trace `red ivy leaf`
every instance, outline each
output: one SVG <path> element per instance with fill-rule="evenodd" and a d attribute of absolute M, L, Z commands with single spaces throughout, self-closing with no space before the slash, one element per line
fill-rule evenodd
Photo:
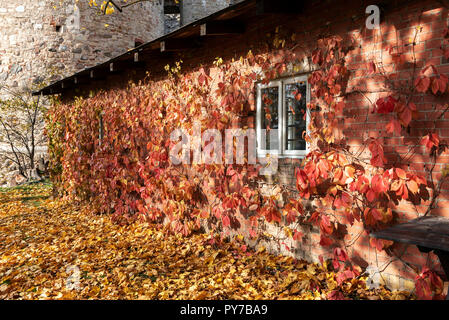
<path fill-rule="evenodd" d="M 391 122 L 387 124 L 386 128 L 388 133 L 393 134 L 400 135 L 401 133 L 401 126 L 398 120 L 394 119 L 390 121 Z"/>
<path fill-rule="evenodd" d="M 320 49 L 317 49 L 313 51 L 312 56 L 312 62 L 315 64 L 321 64 L 323 59 L 322 58 L 322 54 Z"/>
<path fill-rule="evenodd" d="M 229 227 L 230 225 L 230 220 L 228 216 L 229 215 L 223 215 L 222 218 L 222 222 L 224 227 Z"/>
<path fill-rule="evenodd" d="M 399 168 L 396 168 L 395 171 L 398 177 L 405 180 L 406 178 L 406 173 L 403 169 Z"/>
<path fill-rule="evenodd" d="M 421 145 L 424 145 L 429 153 L 433 147 L 438 147 L 439 145 L 439 138 L 438 134 L 434 133 L 430 133 L 426 135 L 421 139 Z"/>
<path fill-rule="evenodd" d="M 399 117 L 399 118 L 404 126 L 408 126 L 410 123 L 412 119 L 412 112 L 408 107 L 404 107 L 400 113 L 398 113 Z"/>
<path fill-rule="evenodd" d="M 406 182 L 406 183 L 408 190 L 414 194 L 418 193 L 419 187 L 415 180 L 410 180 Z"/>
<path fill-rule="evenodd" d="M 293 236 L 293 240 L 297 241 L 301 241 L 303 236 L 303 233 L 296 230 L 295 231 Z"/>
<path fill-rule="evenodd" d="M 320 243 L 318 243 L 322 246 L 330 246 L 333 242 L 330 238 L 323 235 L 321 235 L 320 239 Z"/>
<path fill-rule="evenodd" d="M 377 109 L 377 113 L 381 113 L 382 114 L 386 113 L 390 113 L 394 111 L 395 107 L 395 105 L 398 101 L 391 96 L 386 97 L 388 98 L 382 98 L 378 99 L 376 103 Z"/>
<path fill-rule="evenodd" d="M 375 139 L 371 139 L 371 141 L 369 144 L 369 150 L 371 151 L 372 155 L 370 162 L 373 166 L 378 166 L 380 167 L 384 165 L 387 161 L 385 157 L 384 156 L 383 148 L 379 141 Z"/>
<path fill-rule="evenodd" d="M 344 262 L 348 260 L 348 257 L 346 253 L 343 249 L 339 248 L 335 248 L 333 252 L 334 253 L 334 257 L 338 260 Z"/>
<path fill-rule="evenodd" d="M 332 234 L 333 230 L 333 225 L 330 221 L 328 217 L 329 216 L 323 215 L 321 216 L 320 227 L 321 231 L 326 234 Z"/>
<path fill-rule="evenodd" d="M 341 291 L 333 290 L 327 295 L 327 299 L 330 300 L 347 300 Z"/>
<path fill-rule="evenodd" d="M 376 64 L 372 61 L 368 63 L 368 74 L 372 74 L 376 72 L 377 70 Z"/>
<path fill-rule="evenodd" d="M 375 248 L 379 251 L 382 251 L 383 249 L 383 243 L 381 239 L 371 238 L 370 239 L 370 243 L 371 247 Z"/>
<path fill-rule="evenodd" d="M 342 101 L 338 102 L 335 106 L 335 110 L 337 114 L 342 114 L 343 110 L 345 106 L 345 105 L 344 101 Z"/>
<path fill-rule="evenodd" d="M 435 272 L 431 270 L 426 266 L 424 266 L 421 272 L 415 279 L 415 284 L 417 296 L 421 299 L 428 300 L 441 298 L 441 293 L 443 289 L 443 282 L 439 276 Z"/>
<path fill-rule="evenodd" d="M 421 93 L 425 93 L 428 89 L 430 85 L 430 78 L 423 76 L 419 77 L 415 80 L 415 87 L 417 91 Z"/>

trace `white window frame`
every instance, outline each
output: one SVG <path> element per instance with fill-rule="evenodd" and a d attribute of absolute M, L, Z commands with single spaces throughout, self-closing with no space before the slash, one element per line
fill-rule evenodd
<path fill-rule="evenodd" d="M 287 112 L 285 94 L 285 85 L 291 83 L 306 82 L 306 104 L 308 105 L 310 101 L 310 86 L 307 80 L 307 75 L 301 75 L 272 81 L 267 84 L 257 83 L 257 97 L 256 120 L 257 146 L 257 156 L 260 158 L 264 158 L 268 155 L 274 155 L 280 158 L 304 158 L 309 151 L 309 144 L 306 140 L 306 150 L 285 150 L 285 139 L 287 139 Z M 261 149 L 262 133 L 262 97 L 261 90 L 269 87 L 278 87 L 279 96 L 278 99 L 278 119 L 279 123 L 278 136 L 279 146 L 278 150 L 267 150 Z M 308 134 L 308 126 L 310 122 L 310 110 L 306 107 L 306 134 Z"/>

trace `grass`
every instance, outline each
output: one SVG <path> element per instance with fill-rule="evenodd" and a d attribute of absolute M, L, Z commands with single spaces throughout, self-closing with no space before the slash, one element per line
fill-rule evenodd
<path fill-rule="evenodd" d="M 7 194 L 11 196 L 1 199 L 0 202 L 4 203 L 12 201 L 20 201 L 24 204 L 29 205 L 36 207 L 40 206 L 42 201 L 49 198 L 49 191 L 52 187 L 51 181 L 48 178 L 43 181 L 34 181 L 25 183 L 25 184 L 13 187 L 0 187 L 0 194 Z"/>
<path fill-rule="evenodd" d="M 12 187 L 0 187 L 0 192 L 10 192 L 15 190 L 28 192 L 26 191 L 32 192 L 41 187 L 50 187 L 52 186 L 51 181 L 47 178 L 43 181 L 34 181 L 28 182 L 18 186 Z"/>

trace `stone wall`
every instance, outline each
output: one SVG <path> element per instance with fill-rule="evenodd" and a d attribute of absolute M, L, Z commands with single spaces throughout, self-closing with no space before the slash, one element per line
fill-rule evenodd
<path fill-rule="evenodd" d="M 50 83 L 71 75 L 85 68 L 99 64 L 125 52 L 135 46 L 136 42 L 147 42 L 188 23 L 222 9 L 241 0 L 185 0 L 180 3 L 180 14 L 164 14 L 164 3 L 170 3 L 174 0 L 157 0 L 142 2 L 126 8 L 123 12 L 110 15 L 102 15 L 97 8 L 90 7 L 87 1 L 63 0 L 47 0 L 43 1 L 25 0 L 0 0 L 0 88 L 5 86 L 14 91 L 31 88 L 42 83 Z M 0 184 L 5 183 L 5 178 L 15 166 L 4 159 L 0 159 Z M 7 92 L 0 89 L 0 98 L 8 98 Z M 0 141 L 1 150 L 9 149 L 4 141 Z M 40 145 L 39 148 L 45 156 L 46 145 Z"/>
<path fill-rule="evenodd" d="M 243 1 L 241 0 L 182 0 L 181 3 L 181 24 L 185 25 L 202 18 L 215 12 L 223 9 L 230 5 Z"/>
<path fill-rule="evenodd" d="M 23 87 L 32 83 L 37 84 L 43 81 L 50 82 L 63 78 L 85 68 L 99 64 L 134 47 L 136 41 L 147 42 L 175 29 L 179 18 L 174 15 L 164 15 L 163 8 L 164 0 L 157 0 L 144 2 L 128 7 L 121 13 L 110 15 L 100 15 L 97 8 L 88 7 L 88 1 L 58 0 L 35 1 L 31 0 L 0 0 L 0 86 L 5 85 L 12 88 Z M 184 0 L 180 2 L 181 25 L 187 24 L 242 0 Z M 164 23 L 167 19 L 173 20 L 168 29 Z"/>
<path fill-rule="evenodd" d="M 90 8 L 87 1 L 64 1 L 62 5 L 57 1 L 9 0 L 0 0 L 0 82 L 12 87 L 22 86 L 26 83 L 32 82 L 37 83 L 43 80 L 53 81 L 85 68 L 98 64 L 133 47 L 136 39 L 148 41 L 163 34 L 163 10 L 162 1 L 153 1 L 135 5 L 128 8 L 123 13 L 105 16 L 98 13 L 98 9 Z M 140 17 L 136 24 L 136 16 Z"/>
<path fill-rule="evenodd" d="M 175 30 L 180 27 L 207 16 L 215 12 L 223 9 L 229 6 L 237 3 L 244 0 L 182 0 L 178 3 L 175 2 L 175 0 L 164 0 L 164 4 L 172 6 L 175 5 L 179 6 L 180 12 L 178 13 L 171 13 L 165 14 L 165 33 L 169 33 Z"/>

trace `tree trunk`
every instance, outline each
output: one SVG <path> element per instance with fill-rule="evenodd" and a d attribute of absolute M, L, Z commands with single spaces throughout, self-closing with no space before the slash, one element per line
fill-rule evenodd
<path fill-rule="evenodd" d="M 39 174 L 35 168 L 34 169 L 30 169 L 29 172 L 29 178 L 27 179 L 32 180 L 38 180 L 38 181 L 42 180 L 42 178 Z"/>

